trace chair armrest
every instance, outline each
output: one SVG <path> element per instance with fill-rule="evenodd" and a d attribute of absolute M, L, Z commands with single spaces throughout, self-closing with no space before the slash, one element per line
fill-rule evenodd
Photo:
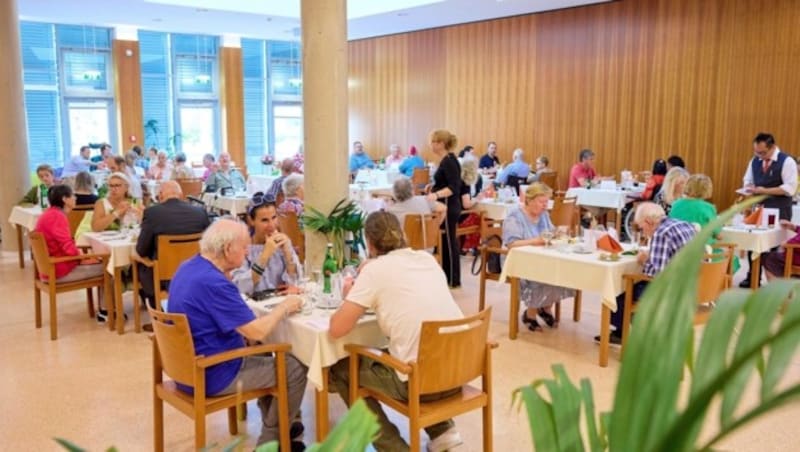
<path fill-rule="evenodd" d="M 793 249 L 800 249 L 800 243 L 785 243 L 782 245 L 780 245 L 786 249 L 792 248 Z"/>
<path fill-rule="evenodd" d="M 483 245 L 485 246 L 481 246 L 480 250 L 482 255 L 484 255 L 490 253 L 496 253 L 502 255 L 507 255 L 510 249 L 506 248 L 490 247 Z"/>
<path fill-rule="evenodd" d="M 154 267 L 155 262 L 149 258 L 140 256 L 136 253 L 132 253 L 131 256 L 131 260 L 135 262 L 140 263 L 147 267 L 151 268 Z"/>
<path fill-rule="evenodd" d="M 361 355 L 370 358 L 404 374 L 409 375 L 413 368 L 408 364 L 403 362 L 380 350 L 370 347 L 353 344 L 346 344 L 345 348 L 351 355 L 351 360 L 356 355 Z"/>
<path fill-rule="evenodd" d="M 255 346 L 243 347 L 205 357 L 198 357 L 195 364 L 200 368 L 206 368 L 224 362 L 239 358 L 272 352 L 277 353 L 288 353 L 291 349 L 290 344 L 264 344 Z"/>
<path fill-rule="evenodd" d="M 49 262 L 53 264 L 58 263 L 74 261 L 80 261 L 93 258 L 102 260 L 104 262 L 108 260 L 110 256 L 109 254 L 93 253 L 86 254 L 81 254 L 74 256 L 67 256 L 61 257 L 51 258 Z"/>
<path fill-rule="evenodd" d="M 629 280 L 633 283 L 635 283 L 645 281 L 651 281 L 653 278 L 649 276 L 642 273 L 639 273 L 635 274 L 624 274 L 623 277 L 624 280 Z"/>

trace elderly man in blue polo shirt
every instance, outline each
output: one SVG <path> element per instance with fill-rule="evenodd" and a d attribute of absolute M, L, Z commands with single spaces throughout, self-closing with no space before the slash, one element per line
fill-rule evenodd
<path fill-rule="evenodd" d="M 237 288 L 229 279 L 231 272 L 241 266 L 247 254 L 250 238 L 246 225 L 230 220 L 219 220 L 206 229 L 200 243 L 200 253 L 182 264 L 171 281 L 168 308 L 170 312 L 186 314 L 191 329 L 196 354 L 208 356 L 245 346 L 245 340 L 262 341 L 287 316 L 300 310 L 301 301 L 298 297 L 290 296 L 267 315 L 257 318 L 243 300 Z M 237 383 L 241 382 L 243 391 L 274 386 L 276 382 L 276 369 L 273 356 L 250 356 L 209 367 L 206 371 L 206 396 L 231 394 L 237 391 Z M 286 369 L 288 384 L 288 400 L 290 419 L 294 419 L 299 410 L 306 385 L 306 367 L 291 355 L 287 355 Z M 259 399 L 263 425 L 258 444 L 278 439 L 278 405 L 271 403 L 271 396 Z M 302 450 L 303 445 L 296 440 L 292 445 L 292 450 Z M 182 390 L 192 393 L 193 388 L 179 385 Z M 293 426 L 296 435 L 299 428 Z"/>
<path fill-rule="evenodd" d="M 524 151 L 520 148 L 518 148 L 513 151 L 513 161 L 499 172 L 497 177 L 496 182 L 504 185 L 508 184 L 508 180 L 509 176 L 513 176 L 525 181 L 530 173 L 530 165 L 523 161 Z"/>

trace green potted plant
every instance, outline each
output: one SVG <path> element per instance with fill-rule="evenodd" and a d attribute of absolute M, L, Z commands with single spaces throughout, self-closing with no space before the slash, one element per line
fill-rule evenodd
<path fill-rule="evenodd" d="M 559 363 L 553 367 L 555 378 L 538 380 L 515 391 L 515 399 L 523 401 L 528 414 L 534 445 L 537 450 L 584 451 L 670 451 L 712 450 L 725 437 L 750 421 L 800 397 L 800 380 L 785 381 L 784 375 L 800 343 L 800 303 L 795 300 L 800 284 L 799 280 L 777 280 L 756 291 L 731 289 L 721 296 L 704 330 L 699 347 L 695 350 L 693 318 L 696 307 L 697 277 L 705 246 L 713 232 L 744 207 L 760 200 L 754 199 L 730 209 L 704 228 L 649 285 L 639 303 L 635 324 L 624 351 L 612 411 L 596 416 L 591 382 L 584 378 L 575 386 Z M 755 404 L 741 404 L 744 388 L 757 373 L 760 378 L 760 400 Z M 700 433 L 710 413 L 718 417 L 720 427 L 709 435 Z M 688 394 L 680 389 L 683 378 L 688 385 Z M 688 366 L 689 374 L 684 376 L 684 366 Z"/>
<path fill-rule="evenodd" d="M 356 203 L 348 199 L 341 199 L 327 216 L 315 208 L 309 206 L 303 216 L 303 225 L 309 229 L 326 235 L 329 242 L 333 244 L 333 251 L 338 267 L 343 268 L 346 263 L 348 250 L 351 261 L 358 259 L 359 249 L 364 246 L 363 235 L 364 215 Z M 350 245 L 349 250 L 347 248 L 348 240 Z M 352 239 L 348 239 L 348 235 L 352 235 Z"/>

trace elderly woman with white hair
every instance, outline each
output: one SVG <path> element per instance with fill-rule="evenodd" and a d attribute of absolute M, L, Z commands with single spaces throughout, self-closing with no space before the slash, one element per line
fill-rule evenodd
<path fill-rule="evenodd" d="M 167 153 L 162 150 L 157 152 L 157 163 L 151 165 L 148 171 L 147 177 L 152 180 L 161 181 L 169 180 L 172 172 L 171 166 L 169 162 Z"/>
<path fill-rule="evenodd" d="M 139 223 L 141 221 L 143 209 L 141 203 L 130 195 L 130 182 L 127 175 L 121 172 L 114 172 L 108 177 L 107 182 L 109 190 L 105 198 L 99 199 L 95 203 L 93 216 L 91 222 L 91 229 L 96 232 L 107 230 L 118 230 L 121 226 L 125 226 Z"/>
<path fill-rule="evenodd" d="M 284 178 L 281 186 L 284 194 L 284 200 L 278 207 L 278 213 L 282 215 L 290 212 L 295 214 L 299 217 L 303 215 L 304 211 L 304 176 L 300 174 L 290 174 Z"/>
<path fill-rule="evenodd" d="M 418 195 L 414 196 L 414 189 L 411 180 L 405 177 L 399 177 L 393 184 L 393 194 L 394 202 L 385 209 L 397 217 L 402 228 L 407 214 L 432 214 L 437 220 L 437 224 L 441 224 L 444 219 L 446 208 L 445 204 L 430 201 L 424 196 Z"/>

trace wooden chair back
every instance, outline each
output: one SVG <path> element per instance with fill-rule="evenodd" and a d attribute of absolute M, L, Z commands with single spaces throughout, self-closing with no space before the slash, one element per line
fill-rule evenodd
<path fill-rule="evenodd" d="M 77 205 L 68 213 L 68 219 L 70 230 L 71 235 L 74 239 L 75 234 L 85 215 L 89 211 L 93 211 L 95 205 L 89 204 L 84 205 Z"/>
<path fill-rule="evenodd" d="M 551 222 L 552 222 L 554 226 L 566 226 L 571 229 L 576 228 L 579 220 L 579 208 L 576 201 L 577 197 L 570 197 L 568 198 L 562 195 L 556 195 L 553 199 L 553 207 L 550 213 Z"/>
<path fill-rule="evenodd" d="M 179 314 L 150 310 L 153 329 L 163 371 L 172 379 L 185 385 L 194 386 L 195 351 L 192 336 L 187 317 L 183 314 Z"/>
<path fill-rule="evenodd" d="M 440 321 L 430 321 L 422 323 L 417 360 L 420 380 L 420 394 L 435 393 L 462 386 L 483 375 L 486 365 L 486 347 L 491 316 L 491 306 L 475 315 L 461 319 Z"/>
<path fill-rule="evenodd" d="M 550 172 L 545 172 L 539 175 L 539 182 L 543 183 L 555 191 L 558 190 L 557 181 L 557 175 L 558 175 L 557 171 L 548 171 Z"/>
<path fill-rule="evenodd" d="M 784 270 L 783 278 L 789 278 L 800 275 L 800 266 L 794 265 L 794 253 L 798 252 L 798 248 L 800 248 L 800 244 L 786 243 L 783 245 L 786 251 L 785 255 Z"/>
<path fill-rule="evenodd" d="M 188 196 L 197 197 L 201 196 L 203 188 L 203 182 L 202 178 L 183 178 L 175 180 L 179 185 L 183 194 L 182 199 L 186 200 Z"/>
<path fill-rule="evenodd" d="M 412 177 L 411 181 L 414 188 L 415 194 L 420 194 L 424 192 L 424 188 L 430 183 L 430 170 L 427 166 L 423 168 L 416 168 L 413 170 Z"/>
<path fill-rule="evenodd" d="M 423 250 L 436 247 L 438 252 L 441 248 L 441 234 L 438 222 L 431 214 L 406 214 L 404 222 L 404 231 L 408 246 L 415 250 Z"/>
<path fill-rule="evenodd" d="M 731 265 L 732 255 L 730 249 L 726 248 L 717 248 L 720 252 L 705 255 L 699 271 L 698 279 L 697 300 L 697 304 L 706 304 L 716 301 L 720 295 L 729 285 L 728 273 Z"/>
<path fill-rule="evenodd" d="M 45 239 L 41 232 L 33 231 L 28 234 L 31 249 L 35 265 L 37 270 L 34 274 L 34 279 L 40 279 L 39 275 L 48 275 L 49 281 L 55 281 L 55 270 L 54 266 L 50 264 L 50 258 Z"/>
<path fill-rule="evenodd" d="M 305 261 L 305 236 L 300 226 L 299 220 L 296 213 L 292 212 L 288 212 L 278 215 L 279 230 L 288 236 L 291 241 L 301 263 Z"/>
<path fill-rule="evenodd" d="M 172 279 L 178 268 L 181 264 L 199 252 L 199 242 L 203 233 L 196 233 L 194 234 L 172 235 L 159 235 L 157 242 L 158 257 L 154 268 L 155 288 L 158 289 L 161 281 L 167 281 Z"/>

